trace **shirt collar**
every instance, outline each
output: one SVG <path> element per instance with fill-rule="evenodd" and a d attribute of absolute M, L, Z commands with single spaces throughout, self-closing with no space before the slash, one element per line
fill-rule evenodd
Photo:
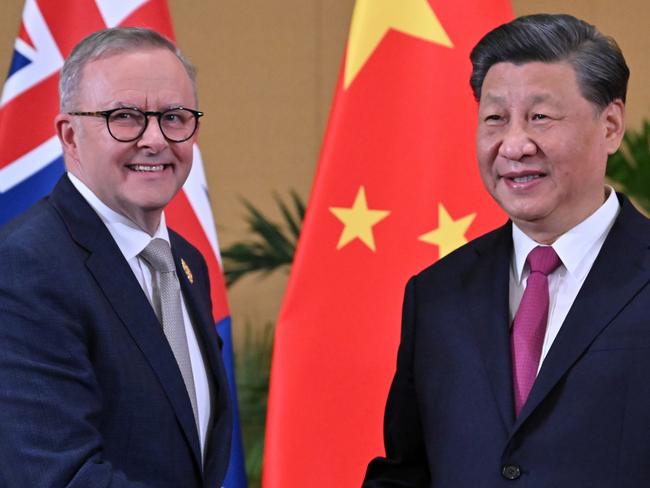
<path fill-rule="evenodd" d="M 580 280 L 589 270 L 593 261 L 589 262 L 585 258 L 596 246 L 600 247 L 612 226 L 619 212 L 620 205 L 613 188 L 607 186 L 609 195 L 605 202 L 591 215 L 558 238 L 552 245 L 568 272 Z M 515 278 L 519 284 L 522 280 L 526 259 L 531 250 L 539 244 L 524 233 L 514 222 L 512 228 L 514 250 L 512 263 Z"/>
<path fill-rule="evenodd" d="M 118 246 L 127 261 L 135 257 L 150 243 L 153 238 L 161 238 L 169 243 L 169 234 L 166 225 L 164 211 L 161 216 L 161 220 L 158 228 L 153 236 L 151 236 L 130 219 L 114 211 L 101 201 L 83 182 L 70 172 L 67 173 L 69 179 L 82 196 L 100 217 Z"/>

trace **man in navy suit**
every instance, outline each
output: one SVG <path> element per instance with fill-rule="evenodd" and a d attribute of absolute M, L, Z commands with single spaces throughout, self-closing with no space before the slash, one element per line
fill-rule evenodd
<path fill-rule="evenodd" d="M 583 21 L 567 15 L 536 15 L 519 18 L 488 33 L 473 50 L 471 85 L 478 104 L 477 155 L 484 186 L 510 217 L 508 224 L 467 244 L 411 279 L 406 288 L 401 339 L 396 370 L 387 403 L 384 423 L 386 455 L 370 461 L 363 487 L 410 487 L 640 488 L 650 483 L 650 224 L 629 202 L 604 182 L 607 158 L 618 149 L 624 132 L 624 108 L 629 70 L 616 43 Z M 541 253 L 555 264 L 541 271 L 534 257 Z M 532 323 L 540 326 L 525 340 L 521 334 Z"/>
<path fill-rule="evenodd" d="M 220 487 L 230 458 L 231 412 L 218 339 L 213 325 L 207 267 L 199 252 L 165 225 L 164 208 L 187 179 L 192 163 L 192 149 L 199 123 L 194 69 L 170 41 L 147 29 L 117 28 L 94 33 L 78 44 L 64 64 L 60 82 L 61 112 L 54 121 L 63 147 L 67 172 L 49 196 L 0 231 L 0 486 L 9 488 L 110 487 L 115 488 Z M 144 252 L 154 240 L 167 250 L 175 291 L 176 330 L 184 339 L 177 343 L 167 339 L 167 298 L 162 298 L 168 283 Z M 177 353 L 188 360 L 181 368 Z"/>

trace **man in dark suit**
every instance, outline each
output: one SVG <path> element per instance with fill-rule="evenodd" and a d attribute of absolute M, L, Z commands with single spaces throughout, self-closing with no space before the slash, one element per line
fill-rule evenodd
<path fill-rule="evenodd" d="M 55 122 L 64 152 L 67 172 L 48 197 L 0 231 L 0 486 L 10 488 L 106 487 L 133 488 L 219 487 L 224 479 L 230 451 L 231 413 L 219 343 L 212 320 L 207 266 L 198 251 L 166 226 L 163 209 L 184 183 L 190 171 L 198 120 L 194 70 L 172 43 L 150 30 L 117 28 L 94 33 L 79 44 L 65 62 L 60 81 L 61 111 Z"/>
<path fill-rule="evenodd" d="M 506 225 L 468 244 L 412 278 L 407 285 L 396 373 L 388 397 L 384 424 L 386 456 L 370 461 L 363 487 L 416 487 L 637 488 L 650 485 L 650 224 L 626 199 L 604 183 L 607 157 L 618 149 L 624 130 L 624 106 L 629 70 L 616 43 L 585 22 L 565 15 L 537 15 L 519 18 L 488 33 L 473 50 L 471 86 L 478 103 L 477 154 L 481 176 L 488 191 L 511 218 Z"/>

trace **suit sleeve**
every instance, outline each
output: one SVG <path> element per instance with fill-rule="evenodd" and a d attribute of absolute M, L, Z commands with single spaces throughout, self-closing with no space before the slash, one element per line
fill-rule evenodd
<path fill-rule="evenodd" d="M 416 487 L 428 486 L 430 477 L 428 470 L 418 407 L 413 368 L 415 335 L 415 321 L 417 312 L 416 293 L 416 276 L 407 283 L 403 308 L 401 339 L 398 354 L 396 372 L 391 385 L 386 406 L 384 422 L 384 437 L 386 456 L 373 459 L 368 466 L 363 488 Z"/>
<path fill-rule="evenodd" d="M 88 332 L 80 323 L 78 309 L 84 289 L 72 290 L 68 280 L 61 276 L 61 267 L 52 259 L 44 259 L 37 250 L 15 246 L 0 246 L 0 378 L 0 486 L 7 488 L 83 488 L 92 487 L 115 488 L 149 488 L 142 484 L 128 479 L 102 458 L 103 440 L 100 433 L 102 398 L 91 362 L 92 352 L 89 347 Z"/>

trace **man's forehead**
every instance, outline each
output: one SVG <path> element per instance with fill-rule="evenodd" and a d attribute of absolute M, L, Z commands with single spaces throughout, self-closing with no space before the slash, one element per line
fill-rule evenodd
<path fill-rule="evenodd" d="M 503 71 L 507 69 L 510 71 L 524 71 L 529 72 L 533 71 L 540 74 L 549 73 L 561 73 L 569 77 L 576 76 L 575 66 L 568 60 L 542 61 L 538 60 L 514 61 L 500 61 L 490 66 L 485 76 L 486 78 L 496 71 Z"/>
<path fill-rule="evenodd" d="M 480 101 L 481 103 L 502 104 L 509 103 L 509 97 L 501 92 L 498 87 L 495 89 L 489 89 L 485 91 Z M 526 99 L 532 104 L 535 104 L 555 101 L 559 96 L 549 91 L 531 92 Z"/>
<path fill-rule="evenodd" d="M 490 67 L 483 81 L 481 93 L 481 102 L 500 103 L 505 102 L 514 93 L 525 93 L 526 99 L 532 103 L 538 103 L 551 101 L 555 99 L 570 85 L 577 82 L 575 70 L 571 64 L 565 61 L 551 62 L 530 61 L 522 63 L 504 62 L 497 63 Z"/>
<path fill-rule="evenodd" d="M 127 50 L 114 51 L 88 61 L 83 68 L 80 76 L 77 96 L 83 98 L 100 99 L 101 103 L 111 102 L 114 106 L 120 97 L 123 105 L 132 105 L 136 102 L 143 103 L 142 96 L 154 96 L 153 100 L 170 106 L 196 104 L 196 94 L 194 85 L 182 62 L 178 58 L 174 52 L 164 48 L 136 48 Z"/>
<path fill-rule="evenodd" d="M 163 48 L 135 48 L 131 49 L 108 52 L 87 61 L 81 71 L 81 85 L 88 79 L 95 79 L 95 74 L 112 81 L 122 78 L 122 75 L 133 81 L 143 80 L 166 79 L 172 78 L 177 81 L 184 80 L 193 85 L 192 80 L 180 59 L 170 50 Z"/>

